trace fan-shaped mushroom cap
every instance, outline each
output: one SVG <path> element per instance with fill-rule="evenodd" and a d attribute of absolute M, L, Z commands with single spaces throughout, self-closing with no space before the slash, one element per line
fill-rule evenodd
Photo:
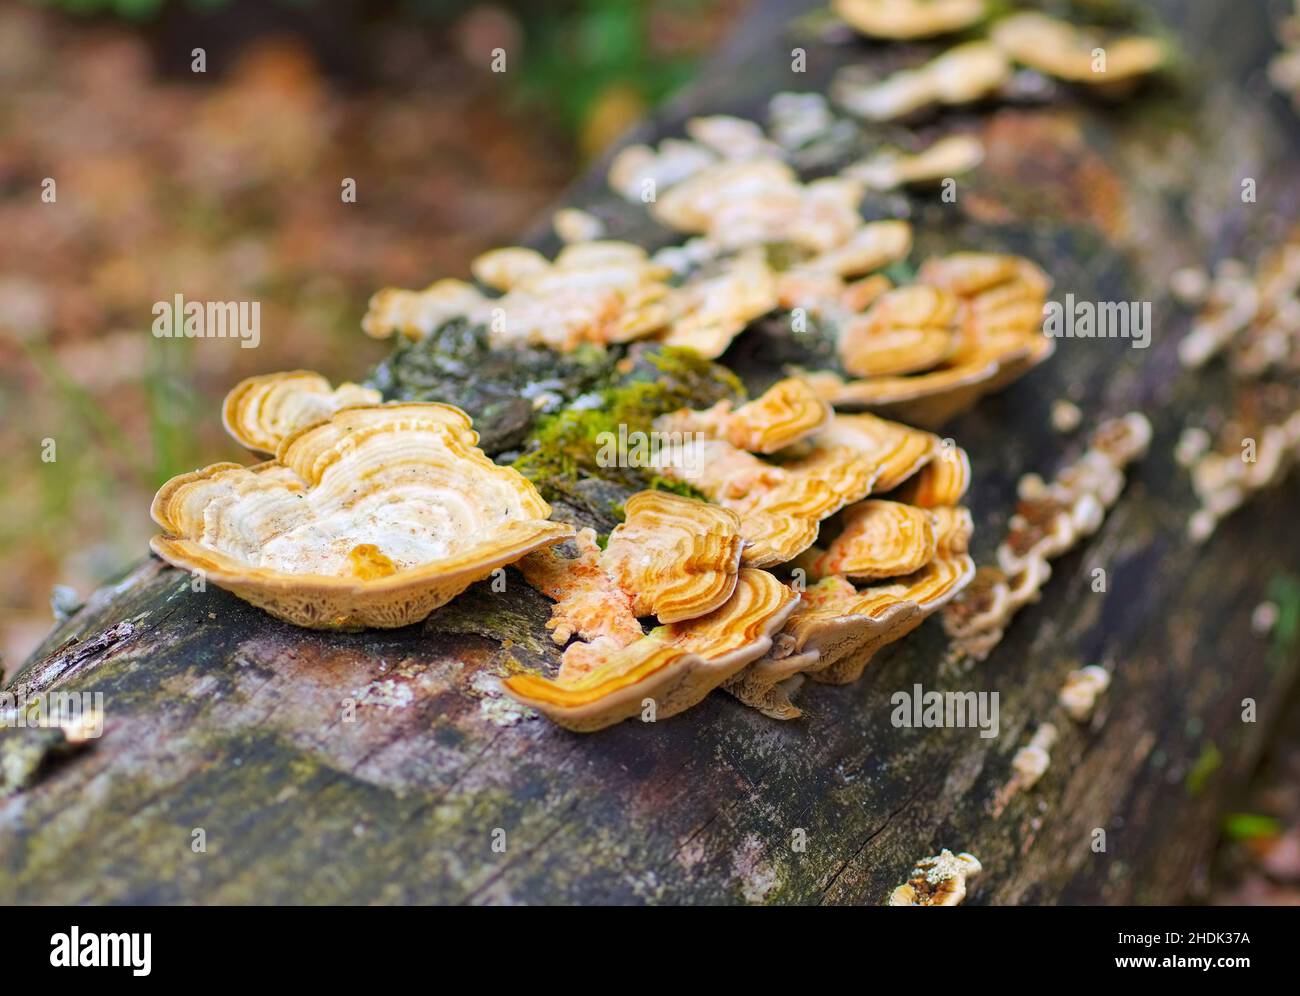
<path fill-rule="evenodd" d="M 960 252 L 926 260 L 918 272 L 917 281 L 950 291 L 962 300 L 961 322 L 971 347 L 986 342 L 1001 334 L 1037 335 L 1042 326 L 1043 308 L 1052 282 L 1033 261 L 1018 256 L 974 252 Z"/>
<path fill-rule="evenodd" d="M 961 904 L 967 894 L 967 882 L 981 873 L 983 864 L 974 856 L 968 853 L 954 854 L 945 848 L 936 856 L 926 858 L 916 863 L 906 884 L 900 885 L 891 893 L 887 906 L 955 906 Z"/>
<path fill-rule="evenodd" d="M 967 551 L 973 525 L 969 511 L 963 508 L 944 508 L 930 511 L 936 542 L 936 555 L 924 566 L 912 574 L 861 589 L 851 613 L 864 615 L 877 625 L 863 627 L 856 645 L 839 643 L 828 652 L 823 646 L 816 666 L 808 669 L 809 676 L 821 683 L 841 684 L 856 681 L 879 649 L 906 636 L 932 614 L 950 602 L 974 578 L 975 566 Z M 828 625 L 831 634 L 841 631 L 835 620 L 809 620 L 800 649 L 825 642 L 818 632 L 819 627 Z"/>
<path fill-rule="evenodd" d="M 552 228 L 563 243 L 568 244 L 599 240 L 604 238 L 606 229 L 604 221 L 596 215 L 581 209 L 569 207 L 557 209 L 552 216 Z"/>
<path fill-rule="evenodd" d="M 898 500 L 923 508 L 932 508 L 957 505 L 964 496 L 971 481 L 971 469 L 968 455 L 962 448 L 955 446 L 943 446 L 937 457 L 929 462 L 913 477 L 902 485 L 896 496 Z"/>
<path fill-rule="evenodd" d="M 732 402 L 724 400 L 711 408 L 700 411 L 686 409 L 666 416 L 657 423 L 662 430 L 673 432 L 700 432 L 711 438 L 725 440 L 735 447 L 754 453 L 772 454 L 805 438 L 827 424 L 832 414 L 830 406 L 820 399 L 805 382 L 797 378 L 789 378 L 778 382 L 758 398 L 733 409 Z"/>
<path fill-rule="evenodd" d="M 490 250 L 476 257 L 471 264 L 471 272 L 480 283 L 497 290 L 506 291 L 520 284 L 527 279 L 541 275 L 550 269 L 551 263 L 540 253 L 535 250 L 523 247 L 506 247 Z"/>
<path fill-rule="evenodd" d="M 771 646 L 771 634 L 781 627 L 800 596 L 762 570 L 742 569 L 732 597 L 718 609 L 700 618 L 661 627 L 626 648 L 612 651 L 599 666 L 572 680 L 562 681 L 531 674 L 514 675 L 504 682 L 505 689 L 516 699 L 540 711 L 558 725 L 580 732 L 596 731 L 643 712 L 647 698 L 655 703 L 655 719 L 666 718 L 694 705 Z"/>
<path fill-rule="evenodd" d="M 1100 29 L 1082 27 L 1035 12 L 1023 12 L 998 21 L 990 31 L 991 41 L 1010 57 L 1021 64 L 1067 81 L 1097 84 L 1112 83 L 1151 73 L 1162 66 L 1166 58 L 1165 48 L 1157 39 L 1137 35 L 1114 38 L 1103 43 Z M 1104 54 L 1104 61 L 1099 62 L 1093 54 L 1099 48 Z"/>
<path fill-rule="evenodd" d="M 935 104 L 956 105 L 974 102 L 989 95 L 1001 87 L 1011 78 L 1011 67 L 1001 50 L 988 42 L 976 41 L 956 46 L 919 68 L 900 71 L 879 82 L 867 85 L 846 82 L 843 77 L 834 84 L 838 100 L 849 112 L 872 121 L 888 121 L 903 117 Z"/>
<path fill-rule="evenodd" d="M 469 418 L 460 410 L 442 404 L 407 404 L 342 410 L 323 422 L 298 431 L 281 442 L 277 460 L 248 468 L 224 462 L 171 480 L 156 494 L 151 513 L 164 532 L 150 543 L 158 555 L 179 568 L 201 572 L 215 584 L 291 623 L 316 628 L 393 627 L 415 622 L 497 568 L 573 533 L 571 527 L 546 520 L 550 510 L 528 481 L 512 469 L 498 466 L 477 449 Z"/>
<path fill-rule="evenodd" d="M 758 398 L 737 408 L 726 420 L 725 438 L 735 446 L 757 453 L 770 454 L 790 446 L 826 425 L 832 416 L 832 409 L 812 392 L 806 383 L 796 378 L 788 378 L 776 383 Z"/>
<path fill-rule="evenodd" d="M 259 453 L 274 454 L 283 439 L 302 427 L 321 420 L 344 408 L 378 404 L 382 399 L 379 391 L 352 383 L 344 383 L 334 390 L 323 376 L 309 371 L 292 371 L 255 376 L 240 382 L 227 394 L 223 406 L 223 423 L 228 433 L 245 448 Z"/>
<path fill-rule="evenodd" d="M 854 277 L 869 273 L 905 258 L 912 248 L 912 228 L 907 222 L 895 220 L 881 220 L 864 223 L 843 242 L 824 250 L 801 264 L 793 271 L 797 274 L 833 274 L 843 277 Z"/>
<path fill-rule="evenodd" d="M 984 156 L 984 144 L 974 135 L 956 134 L 938 140 L 919 153 L 910 154 L 897 150 L 885 150 L 846 168 L 844 174 L 862 181 L 871 189 L 885 191 L 903 186 L 929 184 L 966 173 L 978 166 Z"/>
<path fill-rule="evenodd" d="M 879 469 L 872 489 L 877 492 L 890 492 L 931 462 L 943 450 L 942 441 L 934 434 L 866 413 L 846 415 L 837 413 L 817 436 L 816 443 L 823 448 L 843 447 L 871 457 Z"/>
<path fill-rule="evenodd" d="M 862 580 L 896 577 L 917 571 L 933 558 L 936 548 L 936 539 L 930 515 L 923 509 L 893 501 L 869 499 L 852 506 L 843 513 L 844 527 L 823 555 L 817 558 L 812 565 L 812 573 L 817 577 L 836 575 Z"/>
<path fill-rule="evenodd" d="M 844 449 L 821 451 L 797 461 L 775 466 L 724 441 L 693 436 L 663 448 L 652 457 L 655 469 L 664 476 L 690 484 L 713 501 L 739 514 L 742 535 L 748 542 L 741 561 L 750 567 L 764 567 L 787 562 L 813 543 L 821 520 L 869 493 L 877 471 L 871 459 Z"/>
<path fill-rule="evenodd" d="M 875 38 L 899 40 L 926 38 L 959 31 L 975 23 L 983 17 L 985 12 L 985 0 L 834 0 L 832 10 L 852 27 L 863 34 Z"/>
<path fill-rule="evenodd" d="M 631 598 L 635 616 L 655 615 L 663 624 L 692 619 L 713 611 L 729 599 L 735 587 L 743 545 L 739 516 L 726 508 L 660 491 L 641 491 L 625 503 L 626 519 L 612 531 L 600 562 L 604 570 Z"/>
<path fill-rule="evenodd" d="M 919 425 L 935 426 L 974 404 L 979 398 L 1012 382 L 1052 354 L 1055 341 L 1041 333 L 1043 307 L 1051 282 L 1036 265 L 1020 257 L 980 253 L 959 253 L 926 261 L 918 273 L 918 282 L 955 295 L 958 301 L 956 346 L 941 364 L 924 372 L 847 381 L 831 371 L 801 372 L 821 397 L 838 407 L 867 407 Z"/>
<path fill-rule="evenodd" d="M 840 331 L 838 346 L 841 363 L 849 373 L 862 377 L 907 373 L 931 368 L 949 356 L 956 348 L 955 322 L 958 305 L 956 296 L 938 288 L 920 284 L 901 287 L 888 291 L 874 301 L 866 313 L 846 323 Z"/>
<path fill-rule="evenodd" d="M 476 287 L 463 281 L 451 279 L 443 279 L 433 283 L 423 290 L 417 291 L 389 288 L 378 291 L 370 300 L 368 310 L 362 321 L 363 332 L 374 338 L 386 338 L 396 332 L 411 340 L 417 340 L 432 333 L 448 321 L 472 313 L 487 300 Z"/>

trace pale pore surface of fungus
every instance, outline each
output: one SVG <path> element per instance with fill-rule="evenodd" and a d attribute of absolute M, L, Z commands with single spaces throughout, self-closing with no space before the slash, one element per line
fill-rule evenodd
<path fill-rule="evenodd" d="M 846 380 L 832 371 L 800 372 L 823 398 L 837 407 L 868 408 L 918 425 L 935 426 L 973 405 L 980 397 L 1005 387 L 1051 355 L 1055 341 L 1042 333 L 1043 309 L 1051 282 L 1034 263 L 1017 256 L 968 252 L 927 260 L 917 273 L 918 283 L 957 298 L 955 343 L 941 363 L 920 372 Z"/>
<path fill-rule="evenodd" d="M 945 848 L 939 855 L 919 860 L 910 873 L 908 882 L 893 890 L 886 905 L 892 906 L 957 906 L 966 897 L 968 881 L 982 873 L 982 864 L 973 854 L 963 853 L 956 855 Z"/>
<path fill-rule="evenodd" d="M 559 725 L 580 732 L 597 730 L 653 709 L 649 717 L 657 721 L 687 709 L 771 647 L 772 634 L 780 628 L 800 596 L 765 570 L 741 569 L 733 595 L 719 608 L 699 618 L 660 627 L 628 646 L 591 658 L 589 669 L 553 680 L 533 674 L 511 676 L 504 683 L 506 691 L 519 701 L 534 708 Z"/>
<path fill-rule="evenodd" d="M 301 428 L 324 419 L 344 408 L 378 404 L 382 399 L 379 391 L 352 383 L 344 383 L 333 389 L 324 376 L 308 371 L 293 371 L 254 376 L 240 382 L 227 395 L 223 404 L 223 423 L 229 435 L 250 451 L 274 455 L 282 440 Z"/>
<path fill-rule="evenodd" d="M 1024 12 L 999 20 L 990 31 L 990 40 L 1014 61 L 1049 75 L 1072 82 L 1097 85 L 1117 82 L 1148 74 L 1160 68 L 1167 58 L 1162 44 L 1155 39 L 1136 35 L 1108 38 L 1098 29 L 1082 27 L 1035 12 Z"/>
<path fill-rule="evenodd" d="M 415 622 L 497 568 L 573 533 L 571 527 L 548 521 L 549 508 L 530 483 L 514 470 L 496 465 L 479 450 L 468 416 L 450 405 L 405 404 L 346 409 L 283 440 L 276 460 L 248 468 L 225 462 L 170 480 L 156 495 L 151 513 L 164 532 L 151 541 L 154 551 L 178 568 L 203 572 L 207 579 L 288 622 L 316 628 L 392 627 Z"/>

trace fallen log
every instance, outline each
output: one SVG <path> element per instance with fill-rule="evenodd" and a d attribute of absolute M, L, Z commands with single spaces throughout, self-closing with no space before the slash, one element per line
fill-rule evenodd
<path fill-rule="evenodd" d="M 98 593 L 53 632 L 5 691 L 14 697 L 61 691 L 104 695 L 104 737 L 78 746 L 52 730 L 1 731 L 0 897 L 15 902 L 883 903 L 919 859 L 945 848 L 975 853 L 984 867 L 966 899 L 975 903 L 1177 903 L 1206 860 L 1227 791 L 1252 768 L 1298 669 L 1294 632 L 1279 626 L 1271 644 L 1251 627 L 1261 600 L 1293 597 L 1300 549 L 1286 538 L 1296 484 L 1262 496 L 1199 547 L 1186 536 L 1195 497 L 1171 454 L 1183 424 L 1223 409 L 1223 386 L 1213 373 L 1186 375 L 1176 354 L 1189 317 L 1168 301 L 1168 277 L 1177 267 L 1232 253 L 1251 259 L 1300 215 L 1296 118 L 1256 77 L 1273 44 L 1264 6 L 1156 4 L 1195 69 L 1119 107 L 1085 100 L 958 112 L 947 117 L 982 134 L 988 155 L 951 204 L 927 196 L 875 201 L 878 211 L 910 211 L 922 257 L 960 248 L 1018 252 L 1039 261 L 1076 300 L 1154 302 L 1155 332 L 1146 350 L 1123 340 L 1060 340 L 1056 357 L 1022 381 L 944 426 L 972 456 L 976 560 L 988 563 L 1015 504 L 1015 480 L 1026 471 L 1052 472 L 1082 447 L 1051 429 L 1051 403 L 1068 397 L 1091 423 L 1135 409 L 1147 413 L 1155 430 L 1149 457 L 1129 469 L 1127 489 L 1099 532 L 1056 565 L 1041 602 L 1022 611 L 986 662 L 943 668 L 947 643 L 935 620 L 878 656 L 858 684 L 802 688 L 802 719 L 775 723 L 717 692 L 692 711 L 652 726 L 633 722 L 581 737 L 523 713 L 498 691 L 501 675 L 559 660 L 544 628 L 550 605 L 511 571 L 503 591 L 484 581 L 417 627 L 334 635 L 296 629 L 150 558 Z M 713 66 L 636 138 L 678 134 L 686 116 L 723 111 L 758 118 L 775 91 L 824 89 L 844 64 L 891 65 L 898 49 L 811 34 L 800 5 L 760 3 Z M 913 728 L 893 723 L 895 694 L 922 691 L 999 693 L 997 736 L 972 728 Z M 611 235 L 654 247 L 670 236 L 606 189 L 600 166 L 565 199 L 605 219 Z M 1055 704 L 1068 672 L 1101 663 L 1114 675 L 1090 723 L 1072 724 Z M 1034 785 L 1009 794 L 1015 755 L 1047 721 L 1059 728 L 1048 768 Z M 755 330 L 726 357 L 755 385 L 776 372 L 777 337 Z M 1260 202 L 1242 202 L 1242 179 L 1254 179 Z M 791 72 L 794 48 L 806 51 L 806 73 Z"/>

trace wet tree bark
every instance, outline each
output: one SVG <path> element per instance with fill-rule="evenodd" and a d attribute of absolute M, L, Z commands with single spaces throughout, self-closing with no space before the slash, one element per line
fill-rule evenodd
<path fill-rule="evenodd" d="M 1156 440 L 1100 533 L 1058 564 L 1041 603 L 1022 612 L 988 662 L 960 674 L 940 668 L 945 643 L 935 621 L 880 656 L 855 686 L 802 688 L 803 720 L 777 724 L 716 693 L 695 710 L 651 727 L 635 723 L 581 737 L 515 711 L 494 687 L 508 669 L 558 660 L 542 628 L 549 606 L 512 572 L 505 594 L 480 585 L 418 627 L 332 636 L 284 626 L 215 588 L 195 593 L 187 577 L 148 559 L 58 627 L 6 691 L 103 693 L 105 736 L 79 751 L 60 750 L 56 733 L 0 732 L 0 900 L 30 902 L 704 902 L 881 903 L 916 860 L 943 847 L 974 852 L 985 864 L 969 903 L 1179 902 L 1205 861 L 1230 786 L 1251 770 L 1297 671 L 1297 646 L 1251 632 L 1251 611 L 1265 597 L 1292 599 L 1300 562 L 1290 514 L 1299 496 L 1294 481 L 1235 516 L 1202 548 L 1184 538 L 1194 498 L 1170 451 L 1183 424 L 1206 424 L 1222 409 L 1217 374 L 1186 375 L 1174 354 L 1189 317 L 1167 302 L 1166 277 L 1176 267 L 1236 253 L 1249 260 L 1299 214 L 1298 123 L 1257 72 L 1273 43 L 1263 4 L 1158 4 L 1194 72 L 1117 107 L 1073 99 L 1050 107 L 988 108 L 950 115 L 921 135 L 956 125 L 983 133 L 989 157 L 951 205 L 928 198 L 873 203 L 882 215 L 904 206 L 917 224 L 919 251 L 1004 248 L 1037 258 L 1055 278 L 1058 297 L 1155 302 L 1155 338 L 1145 351 L 1120 340 L 1064 340 L 1048 365 L 946 428 L 973 456 L 977 559 L 987 560 L 1011 509 L 1019 473 L 1053 470 L 1080 447 L 1049 428 L 1051 401 L 1069 396 L 1092 422 L 1136 408 L 1152 417 Z M 821 41 L 790 24 L 800 5 L 760 3 L 703 77 L 644 132 L 674 134 L 687 114 L 724 111 L 759 117 L 773 92 L 822 88 L 841 64 L 890 65 L 900 48 Z M 983 739 L 975 729 L 904 730 L 891 725 L 891 694 L 913 688 L 999 692 L 1000 734 Z M 1015 752 L 1044 720 L 1062 729 L 1046 776 L 994 814 Z M 1066 672 L 1084 663 L 1106 663 L 1115 678 L 1090 725 L 1073 725 L 1054 704 Z M 603 189 L 600 167 L 567 198 L 606 217 L 613 235 L 656 245 L 667 237 Z M 1242 178 L 1256 179 L 1259 203 L 1241 203 Z M 807 73 L 791 73 L 792 48 L 807 49 Z M 1243 699 L 1258 702 L 1257 722 L 1242 722 Z M 1093 591 L 1094 569 L 1106 570 L 1106 591 Z"/>

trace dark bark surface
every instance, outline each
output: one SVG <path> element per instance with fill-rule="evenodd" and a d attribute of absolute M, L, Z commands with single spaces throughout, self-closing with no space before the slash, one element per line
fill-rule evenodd
<path fill-rule="evenodd" d="M 1224 390 L 1218 372 L 1185 373 L 1174 355 L 1190 317 L 1170 304 L 1164 286 L 1172 269 L 1234 253 L 1250 261 L 1300 215 L 1296 119 L 1259 72 L 1274 44 L 1263 4 L 1159 4 L 1185 56 L 1178 78 L 1117 106 L 1068 97 L 1052 106 L 984 108 L 920 126 L 922 138 L 956 124 L 982 131 L 989 157 L 951 205 L 930 197 L 869 202 L 881 216 L 906 205 L 918 230 L 917 261 L 933 250 L 1008 248 L 1036 259 L 1055 277 L 1057 299 L 1155 301 L 1155 333 L 1149 350 L 1118 340 L 1063 340 L 1047 365 L 945 428 L 973 457 L 976 560 L 987 561 L 1013 506 L 1015 477 L 1028 470 L 1050 473 L 1081 446 L 1049 428 L 1051 401 L 1069 396 L 1094 422 L 1136 408 L 1152 418 L 1156 439 L 1100 533 L 1057 564 L 1041 603 L 1022 612 L 989 660 L 961 674 L 941 669 L 945 643 L 935 620 L 879 656 L 856 685 L 802 687 L 803 720 L 774 723 L 717 692 L 690 712 L 651 726 L 635 723 L 580 737 L 516 712 L 495 690 L 497 676 L 559 658 L 542 628 L 549 605 L 512 571 L 504 593 L 481 584 L 416 628 L 336 636 L 294 629 L 150 559 L 58 627 L 7 690 L 103 692 L 106 734 L 77 753 L 56 752 L 57 735 L 21 730 L 1 732 L 0 899 L 30 902 L 882 902 L 916 860 L 943 847 L 974 852 L 985 864 L 967 902 L 1178 902 L 1207 856 L 1227 792 L 1252 769 L 1297 669 L 1297 647 L 1252 633 L 1251 610 L 1300 574 L 1294 482 L 1237 513 L 1201 548 L 1184 537 L 1194 498 L 1170 452 L 1182 426 L 1214 419 Z M 791 5 L 764 3 L 754 11 L 729 49 L 646 133 L 676 133 L 683 115 L 721 111 L 759 117 L 773 92 L 823 88 L 838 65 L 895 63 L 900 47 L 823 43 L 788 27 Z M 975 729 L 908 730 L 891 726 L 891 694 L 920 682 L 928 689 L 999 692 L 1001 735 L 983 740 Z M 1046 776 L 993 815 L 1014 754 L 1044 720 L 1062 730 Z M 1111 666 L 1115 680 L 1088 727 L 1073 725 L 1054 704 L 1066 672 L 1088 662 Z M 570 198 L 607 218 L 613 234 L 654 246 L 667 237 L 604 189 L 600 168 Z M 808 73 L 790 72 L 792 47 L 807 48 Z M 1242 178 L 1256 179 L 1259 203 L 1241 202 Z M 1241 721 L 1244 698 L 1259 702 L 1258 722 Z M 1107 571 L 1106 592 L 1091 589 L 1096 567 Z M 1106 830 L 1106 852 L 1092 850 L 1096 828 Z M 739 362 L 762 366 L 751 343 Z M 201 827 L 207 850 L 191 848 Z"/>

